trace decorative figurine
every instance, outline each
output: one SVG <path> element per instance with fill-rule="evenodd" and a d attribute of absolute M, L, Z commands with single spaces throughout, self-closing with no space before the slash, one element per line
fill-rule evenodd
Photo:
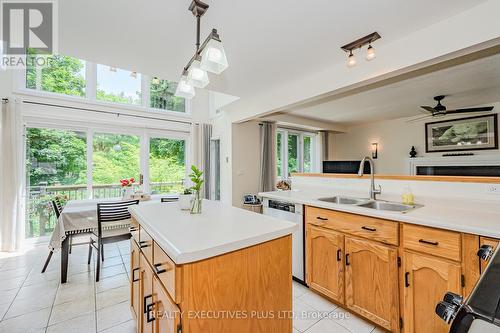
<path fill-rule="evenodd" d="M 410 154 L 410 158 L 415 158 L 417 156 L 417 152 L 414 146 L 412 146 L 411 149 L 410 153 L 408 154 Z"/>

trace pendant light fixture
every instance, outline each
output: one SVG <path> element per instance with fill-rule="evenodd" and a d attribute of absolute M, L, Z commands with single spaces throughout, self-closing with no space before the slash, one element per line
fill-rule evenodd
<path fill-rule="evenodd" d="M 207 37 L 200 47 L 200 32 L 201 18 L 210 6 L 199 0 L 193 0 L 188 8 L 196 18 L 197 24 L 196 45 L 196 49 L 195 53 L 184 68 L 180 81 L 179 81 L 175 95 L 181 97 L 188 99 L 195 97 L 194 87 L 203 88 L 209 84 L 209 80 L 207 72 L 218 74 L 222 73 L 228 66 L 227 58 L 219 36 L 216 29 L 212 29 L 211 33 Z"/>
<path fill-rule="evenodd" d="M 341 47 L 342 50 L 349 53 L 347 61 L 347 66 L 352 67 L 356 65 L 356 60 L 353 53 L 354 49 L 360 49 L 368 44 L 367 52 L 365 57 L 367 61 L 373 60 L 376 56 L 375 54 L 375 50 L 371 44 L 375 41 L 381 38 L 380 34 L 373 32 L 373 33 L 363 37 L 357 40 L 347 44 Z"/>

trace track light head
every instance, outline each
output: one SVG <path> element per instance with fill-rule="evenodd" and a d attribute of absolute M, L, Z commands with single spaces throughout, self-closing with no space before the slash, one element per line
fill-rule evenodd
<path fill-rule="evenodd" d="M 350 53 L 348 57 L 347 64 L 348 67 L 352 67 L 356 65 L 356 59 L 353 53 L 352 52 L 351 50 Z"/>

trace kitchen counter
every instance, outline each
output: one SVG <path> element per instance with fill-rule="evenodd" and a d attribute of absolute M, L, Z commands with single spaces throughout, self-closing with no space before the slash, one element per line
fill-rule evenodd
<path fill-rule="evenodd" d="M 177 202 L 171 203 L 152 203 L 145 205 L 133 206 L 130 210 L 132 215 L 174 262 L 178 265 L 198 261 L 245 248 L 279 238 L 291 234 L 297 226 L 289 222 L 251 212 L 214 201 L 203 200 L 202 214 L 192 214 L 188 211 L 180 210 Z"/>
<path fill-rule="evenodd" d="M 278 191 L 258 193 L 261 197 L 307 205 L 322 208 L 391 220 L 450 230 L 496 238 L 500 238 L 500 208 L 497 200 L 486 201 L 455 199 L 451 200 L 441 199 L 435 199 L 422 202 L 424 206 L 410 211 L 406 213 L 378 210 L 350 205 L 329 203 L 317 199 L 324 197 L 331 197 L 336 195 L 356 197 L 368 197 L 366 192 L 361 193 L 345 192 L 332 190 L 327 193 L 322 190 L 317 191 L 312 188 L 288 191 Z M 395 198 L 386 198 L 395 202 Z"/>

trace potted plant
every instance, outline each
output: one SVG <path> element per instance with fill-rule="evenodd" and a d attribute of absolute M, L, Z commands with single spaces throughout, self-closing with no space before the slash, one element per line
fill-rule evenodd
<path fill-rule="evenodd" d="M 185 188 L 181 194 L 179 196 L 179 201 L 178 199 L 179 206 L 181 210 L 190 210 L 191 208 L 191 203 L 193 199 L 192 188 Z"/>
<path fill-rule="evenodd" d="M 194 192 L 194 198 L 192 202 L 191 210 L 191 214 L 200 214 L 202 209 L 202 204 L 201 189 L 204 181 L 203 178 L 203 172 L 193 165 L 191 168 L 192 172 L 189 176 L 194 185 L 193 185 L 192 189 Z"/>
<path fill-rule="evenodd" d="M 133 178 L 129 178 L 121 179 L 120 181 L 122 189 L 122 198 L 124 199 L 128 199 L 131 197 L 132 193 L 132 187 L 135 182 L 135 178 L 131 177 Z"/>

